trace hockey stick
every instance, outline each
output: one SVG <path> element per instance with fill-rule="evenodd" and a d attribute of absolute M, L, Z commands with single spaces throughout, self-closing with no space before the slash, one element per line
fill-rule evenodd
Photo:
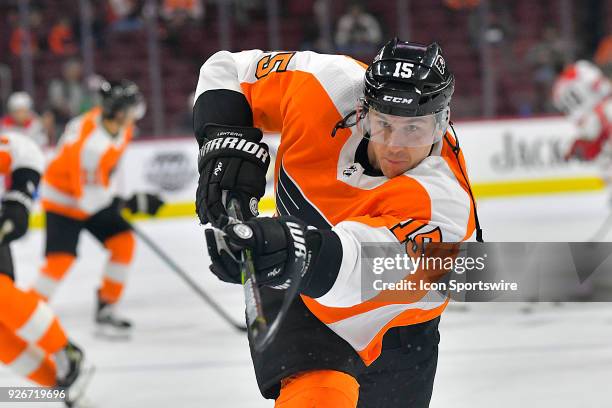
<path fill-rule="evenodd" d="M 246 332 L 247 328 L 241 324 L 234 321 L 201 287 L 177 264 L 151 239 L 147 235 L 134 225 L 131 225 L 132 229 L 137 236 L 171 269 L 209 305 L 212 309 L 216 311 L 220 317 L 236 329 L 242 332 Z"/>
<path fill-rule="evenodd" d="M 256 281 L 255 270 L 250 249 L 243 249 L 241 252 L 241 273 L 245 296 L 247 322 L 251 336 L 254 350 L 261 353 L 274 339 L 293 301 L 298 294 L 302 277 L 299 273 L 295 273 L 291 278 L 290 286 L 286 289 L 282 304 L 279 311 L 271 324 L 268 324 L 262 305 L 261 295 Z M 236 220 L 241 221 L 243 218 L 239 203 L 236 199 L 230 199 L 228 206 L 228 215 Z"/>

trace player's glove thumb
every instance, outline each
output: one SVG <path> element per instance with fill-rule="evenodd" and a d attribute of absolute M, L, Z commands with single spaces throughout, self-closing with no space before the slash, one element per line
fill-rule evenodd
<path fill-rule="evenodd" d="M 292 277 L 297 276 L 303 277 L 308 272 L 311 261 L 317 254 L 318 246 L 310 241 L 307 236 L 307 226 L 300 220 L 294 217 L 271 218 L 265 217 L 255 218 L 243 223 L 235 223 L 224 226 L 222 230 L 207 230 L 206 234 L 208 247 L 212 262 L 211 270 L 221 279 L 227 281 L 240 282 L 240 249 L 250 249 L 252 253 L 256 276 L 259 284 L 279 289 L 285 289 L 290 285 Z"/>

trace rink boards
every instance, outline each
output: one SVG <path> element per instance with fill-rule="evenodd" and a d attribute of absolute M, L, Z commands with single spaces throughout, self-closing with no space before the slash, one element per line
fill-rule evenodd
<path fill-rule="evenodd" d="M 599 190 L 604 188 L 597 165 L 592 163 L 566 162 L 563 158 L 577 132 L 570 122 L 559 117 L 548 118 L 496 120 L 488 121 L 467 121 L 458 123 L 454 126 L 467 162 L 468 171 L 476 198 L 485 198 Z M 134 141 L 127 150 L 116 173 L 115 180 L 117 191 L 124 197 L 135 191 L 148 191 L 160 193 L 167 202 L 160 217 L 190 216 L 195 214 L 193 201 L 197 183 L 197 145 L 193 138 L 181 138 Z M 270 165 L 267 194 L 260 204 L 260 211 L 274 211 L 272 172 L 274 165 Z M 275 158 L 279 140 L 279 135 L 267 135 L 266 140 L 271 150 L 271 156 Z M 32 223 L 39 227 L 42 221 L 39 215 L 35 215 Z"/>

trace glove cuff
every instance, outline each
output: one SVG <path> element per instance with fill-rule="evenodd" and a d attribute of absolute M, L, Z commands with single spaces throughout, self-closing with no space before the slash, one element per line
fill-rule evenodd
<path fill-rule="evenodd" d="M 236 126 L 232 126 L 210 123 L 203 128 L 203 133 L 207 142 L 216 138 L 235 137 L 245 139 L 254 142 L 258 142 L 262 140 L 263 136 L 261 129 L 253 127 Z"/>
<path fill-rule="evenodd" d="M 12 190 L 5 193 L 2 200 L 3 204 L 11 202 L 22 206 L 28 215 L 30 213 L 33 202 L 32 198 L 31 198 L 26 194 L 18 190 Z"/>
<path fill-rule="evenodd" d="M 306 273 L 301 282 L 301 293 L 312 298 L 317 298 L 322 296 L 330 290 L 335 282 L 338 276 L 342 262 L 342 255 L 343 253 L 341 241 L 337 234 L 330 230 L 307 230 L 306 235 L 307 246 L 312 249 L 312 257 Z"/>

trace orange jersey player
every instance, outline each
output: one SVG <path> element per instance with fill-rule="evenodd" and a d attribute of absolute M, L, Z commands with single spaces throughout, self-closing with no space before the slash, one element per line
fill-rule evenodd
<path fill-rule="evenodd" d="M 41 150 L 35 143 L 19 133 L 0 133 L 0 174 L 10 177 L 10 188 L 3 194 L 0 212 L 0 361 L 16 373 L 42 386 L 49 387 L 69 387 L 67 406 L 81 399 L 83 388 L 91 372 L 91 367 L 86 366 L 83 352 L 69 341 L 58 319 L 46 303 L 33 294 L 23 291 L 14 285 L 14 269 L 9 243 L 24 235 L 28 228 L 28 218 L 34 194 L 37 189 L 44 163 L 44 158 Z"/>
<path fill-rule="evenodd" d="M 144 102 L 138 87 L 129 81 L 101 84 L 102 105 L 70 121 L 42 178 L 42 205 L 46 215 L 46 261 L 32 290 L 44 299 L 50 299 L 64 276 L 76 258 L 76 250 L 81 230 L 86 229 L 109 251 L 110 258 L 104 268 L 102 283 L 97 293 L 98 302 L 96 321 L 104 331 L 110 334 L 128 334 L 131 322 L 117 316 L 115 307 L 123 292 L 129 266 L 133 257 L 135 241 L 130 224 L 120 215 L 120 209 L 123 204 L 115 195 L 111 177 L 134 133 L 134 122 L 144 115 Z M 155 196 L 136 194 L 126 203 L 130 210 L 155 214 L 161 203 Z"/>
<path fill-rule="evenodd" d="M 200 176 L 195 204 L 201 221 L 217 227 L 206 232 L 212 272 L 224 281 L 240 283 L 238 248 L 251 248 L 264 310 L 278 310 L 291 273 L 302 273 L 301 296 L 295 299 L 273 342 L 260 353 L 251 348 L 257 380 L 263 397 L 276 399 L 276 407 L 428 407 L 437 363 L 438 321 L 449 300 L 435 292 L 422 291 L 410 301 L 382 301 L 373 297 L 363 297 L 362 243 L 457 242 L 481 235 L 463 157 L 455 137 L 447 132 L 454 79 L 437 44 L 423 45 L 395 40 L 386 43 L 368 68 L 350 57 L 306 52 L 221 51 L 209 58 L 201 67 L 194 108 L 194 128 L 200 148 L 199 164 Z M 263 130 L 282 134 L 275 167 L 276 218 L 257 217 L 257 202 L 263 196 L 268 163 L 267 146 L 261 142 Z M 228 225 L 225 210 L 229 200 L 237 199 L 247 222 Z"/>

